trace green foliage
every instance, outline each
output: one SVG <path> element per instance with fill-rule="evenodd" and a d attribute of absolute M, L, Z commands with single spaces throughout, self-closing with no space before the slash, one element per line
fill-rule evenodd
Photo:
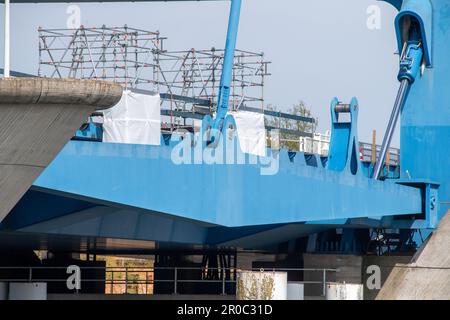
<path fill-rule="evenodd" d="M 284 118 L 272 117 L 265 117 L 265 125 L 277 128 L 311 133 L 315 132 L 316 128 L 318 124 L 318 118 L 315 119 L 315 123 L 311 123 L 289 119 Z M 290 150 L 298 150 L 299 146 L 299 136 L 285 133 L 280 133 L 280 147 Z M 311 111 L 302 100 L 297 103 L 295 104 L 289 109 L 285 113 L 291 114 L 299 116 L 310 117 L 314 117 Z M 265 109 L 272 111 L 280 111 L 278 107 L 272 105 L 268 105 Z"/>

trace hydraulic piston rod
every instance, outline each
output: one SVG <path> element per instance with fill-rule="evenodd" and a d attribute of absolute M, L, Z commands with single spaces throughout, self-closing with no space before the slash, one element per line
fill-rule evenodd
<path fill-rule="evenodd" d="M 400 82 L 400 86 L 397 95 L 396 99 L 389 121 L 384 137 L 381 149 L 379 158 L 374 168 L 374 172 L 373 177 L 379 179 L 381 174 L 381 170 L 383 166 L 395 129 L 401 109 L 402 109 L 409 91 L 410 87 L 410 82 L 405 79 Z"/>
<path fill-rule="evenodd" d="M 400 81 L 400 85 L 394 106 L 390 118 L 383 140 L 379 158 L 375 165 L 373 175 L 374 179 L 379 179 L 381 176 L 383 166 L 395 129 L 400 113 L 404 106 L 411 86 L 413 84 L 421 66 L 423 54 L 423 50 L 420 41 L 408 41 L 405 45 L 400 62 L 400 70 L 398 76 L 398 80 Z"/>

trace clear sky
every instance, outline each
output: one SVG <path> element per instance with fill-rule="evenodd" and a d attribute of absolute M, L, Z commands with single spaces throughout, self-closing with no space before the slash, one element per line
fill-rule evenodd
<path fill-rule="evenodd" d="M 303 100 L 311 109 L 314 115 L 319 118 L 319 131 L 323 132 L 330 127 L 329 103 L 335 95 L 346 103 L 355 95 L 360 101 L 359 124 L 359 140 L 370 142 L 373 128 L 377 130 L 377 139 L 380 144 L 388 120 L 398 86 L 396 78 L 398 67 L 393 21 L 396 13 L 394 8 L 385 3 L 374 0 L 243 0 L 241 19 L 237 48 L 253 51 L 264 51 L 267 60 L 273 61 L 269 68 L 272 75 L 267 80 L 265 90 L 266 103 L 276 105 L 285 110 L 298 101 Z M 86 26 L 122 26 L 126 24 L 131 27 L 160 31 L 162 35 L 168 37 L 165 48 L 180 50 L 194 48 L 224 48 L 229 2 L 170 2 L 81 4 L 81 23 Z M 13 4 L 11 14 L 12 50 L 12 69 L 36 74 L 38 66 L 38 27 L 51 28 L 65 28 L 68 15 L 66 11 L 69 4 Z M 367 12 L 374 4 L 380 8 L 380 28 L 368 29 L 367 22 L 372 16 L 373 11 Z M 398 134 L 394 137 L 393 146 L 399 146 Z M 3 35 L 3 24 L 0 28 Z"/>

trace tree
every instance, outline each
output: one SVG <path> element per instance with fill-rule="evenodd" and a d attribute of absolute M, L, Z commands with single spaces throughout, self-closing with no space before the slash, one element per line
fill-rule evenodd
<path fill-rule="evenodd" d="M 285 129 L 291 130 L 299 132 L 314 133 L 318 124 L 318 120 L 316 117 L 314 123 L 278 117 L 269 116 L 265 118 L 265 125 L 276 128 Z M 285 148 L 289 150 L 299 150 L 299 138 L 300 134 L 292 134 L 281 132 L 280 135 L 280 147 Z M 294 115 L 308 117 L 313 118 L 312 112 L 306 105 L 303 101 L 299 101 L 298 103 L 293 105 L 286 113 Z M 269 104 L 266 108 L 267 110 L 279 112 L 280 111 L 278 107 Z"/>

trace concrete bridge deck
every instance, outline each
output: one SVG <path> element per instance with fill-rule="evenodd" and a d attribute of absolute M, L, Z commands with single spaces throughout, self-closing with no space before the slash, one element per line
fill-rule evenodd
<path fill-rule="evenodd" d="M 83 122 L 95 109 L 108 107 L 119 101 L 123 89 L 118 85 L 106 82 L 93 80 L 57 79 L 41 78 L 1 78 L 0 83 L 0 215 L 0 222 L 8 214 L 39 175 L 53 159 L 70 139 Z"/>

